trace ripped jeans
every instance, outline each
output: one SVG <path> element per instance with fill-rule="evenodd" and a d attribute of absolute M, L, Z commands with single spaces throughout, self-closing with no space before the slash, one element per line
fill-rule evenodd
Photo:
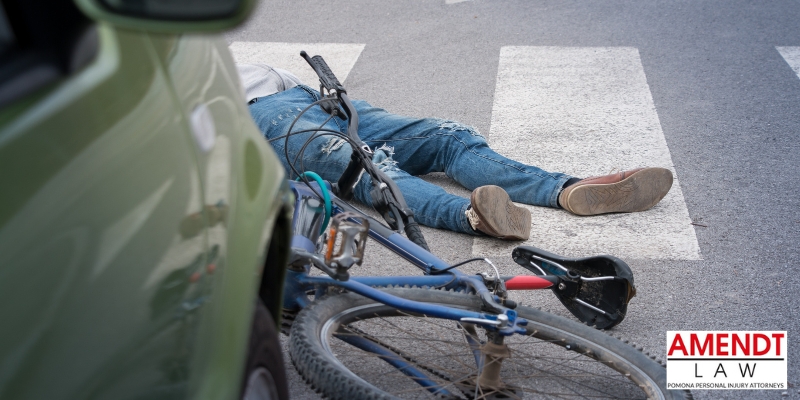
<path fill-rule="evenodd" d="M 513 201 L 532 205 L 558 207 L 557 199 L 562 186 L 572 177 L 559 173 L 552 173 L 505 158 L 489 148 L 485 138 L 473 128 L 450 121 L 430 118 L 420 119 L 395 115 L 361 101 L 352 101 L 359 115 L 359 137 L 374 150 L 373 161 L 396 182 L 418 221 L 423 225 L 476 235 L 482 235 L 472 229 L 465 215 L 470 203 L 469 199 L 447 193 L 443 188 L 416 177 L 433 172 L 442 172 L 471 191 L 485 185 L 497 185 L 506 190 Z M 351 147 L 347 142 L 328 133 L 315 131 L 327 120 L 323 128 L 345 132 L 348 122 L 336 117 L 332 118 L 317 106 L 306 112 L 293 128 L 292 132 L 310 131 L 270 141 L 288 174 L 293 178 L 286 155 L 298 171 L 315 171 L 325 180 L 336 182 L 350 160 Z M 311 103 L 319 99 L 318 92 L 306 86 L 298 86 L 291 89 L 258 99 L 248 107 L 257 125 L 269 140 L 285 135 L 296 116 Z M 365 173 L 354 191 L 354 198 L 364 204 L 371 207 L 371 178 Z"/>

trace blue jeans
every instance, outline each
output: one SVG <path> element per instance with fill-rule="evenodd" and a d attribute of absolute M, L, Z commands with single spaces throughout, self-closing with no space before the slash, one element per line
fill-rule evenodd
<path fill-rule="evenodd" d="M 552 173 L 505 158 L 490 149 L 484 137 L 473 128 L 450 121 L 430 118 L 420 119 L 395 115 L 361 101 L 352 101 L 359 115 L 359 137 L 374 150 L 373 162 L 395 181 L 419 222 L 427 226 L 478 235 L 469 225 L 465 212 L 470 204 L 469 200 L 446 192 L 440 187 L 423 180 L 415 176 L 435 172 L 442 172 L 471 191 L 485 185 L 497 185 L 506 190 L 513 201 L 532 205 L 558 207 L 557 198 L 562 186 L 572 177 L 559 173 Z M 350 161 L 351 147 L 346 141 L 325 132 L 307 132 L 271 141 L 288 174 L 293 178 L 286 154 L 298 171 L 314 171 L 326 180 L 336 182 Z M 294 118 L 310 104 L 320 98 L 318 92 L 306 86 L 299 86 L 259 99 L 248 107 L 256 123 L 267 138 L 272 139 L 286 134 Z M 317 129 L 327 120 L 323 128 L 346 132 L 347 122 L 337 117 L 332 118 L 318 107 L 308 110 L 292 129 L 293 132 Z M 371 207 L 371 178 L 365 173 L 354 191 L 354 198 L 364 204 Z"/>

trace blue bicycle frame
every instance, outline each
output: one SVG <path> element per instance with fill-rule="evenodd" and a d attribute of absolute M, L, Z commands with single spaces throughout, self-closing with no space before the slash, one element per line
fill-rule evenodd
<path fill-rule="evenodd" d="M 422 270 L 424 276 L 351 277 L 347 280 L 337 280 L 327 276 L 309 276 L 313 263 L 307 258 L 293 256 L 293 261 L 287 273 L 284 289 L 284 308 L 298 310 L 309 304 L 307 294 L 312 291 L 321 296 L 331 286 L 340 287 L 402 311 L 458 321 L 466 321 L 480 324 L 505 336 L 525 332 L 526 320 L 517 317 L 516 312 L 500 304 L 501 299 L 491 292 L 480 276 L 470 276 L 452 269 L 441 275 L 434 273 L 450 267 L 450 265 L 379 222 L 332 195 L 332 215 L 348 211 L 356 213 L 369 221 L 369 237 Z M 331 187 L 322 188 L 315 182 L 308 183 L 291 181 L 291 188 L 295 196 L 295 206 L 293 221 L 292 253 L 315 254 L 318 250 L 316 243 L 320 236 L 320 226 L 324 218 L 322 203 L 317 194 Z M 405 285 L 442 288 L 471 292 L 480 297 L 487 312 L 478 312 L 409 300 L 391 295 L 377 288 L 391 285 Z"/>

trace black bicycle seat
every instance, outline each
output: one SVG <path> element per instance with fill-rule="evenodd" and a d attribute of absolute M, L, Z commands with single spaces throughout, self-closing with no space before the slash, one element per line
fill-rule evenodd
<path fill-rule="evenodd" d="M 518 264 L 537 275 L 553 275 L 560 278 L 560 283 L 552 288 L 553 292 L 570 312 L 580 320 L 599 329 L 607 329 L 620 323 L 625 317 L 628 303 L 636 293 L 631 269 L 625 262 L 614 256 L 604 255 L 582 258 L 569 258 L 530 246 L 519 246 L 513 250 L 512 257 Z"/>

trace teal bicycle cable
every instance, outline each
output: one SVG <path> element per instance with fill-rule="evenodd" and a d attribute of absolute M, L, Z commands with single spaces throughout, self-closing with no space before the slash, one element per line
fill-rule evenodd
<path fill-rule="evenodd" d="M 326 186 L 323 180 L 319 175 L 314 172 L 310 171 L 306 171 L 296 178 L 296 181 L 300 181 L 302 177 L 309 177 L 315 181 L 320 187 L 322 194 L 324 202 L 324 209 L 325 213 L 323 223 L 320 229 L 320 235 L 322 235 L 327 227 L 332 213 L 332 204 L 330 196 Z"/>

